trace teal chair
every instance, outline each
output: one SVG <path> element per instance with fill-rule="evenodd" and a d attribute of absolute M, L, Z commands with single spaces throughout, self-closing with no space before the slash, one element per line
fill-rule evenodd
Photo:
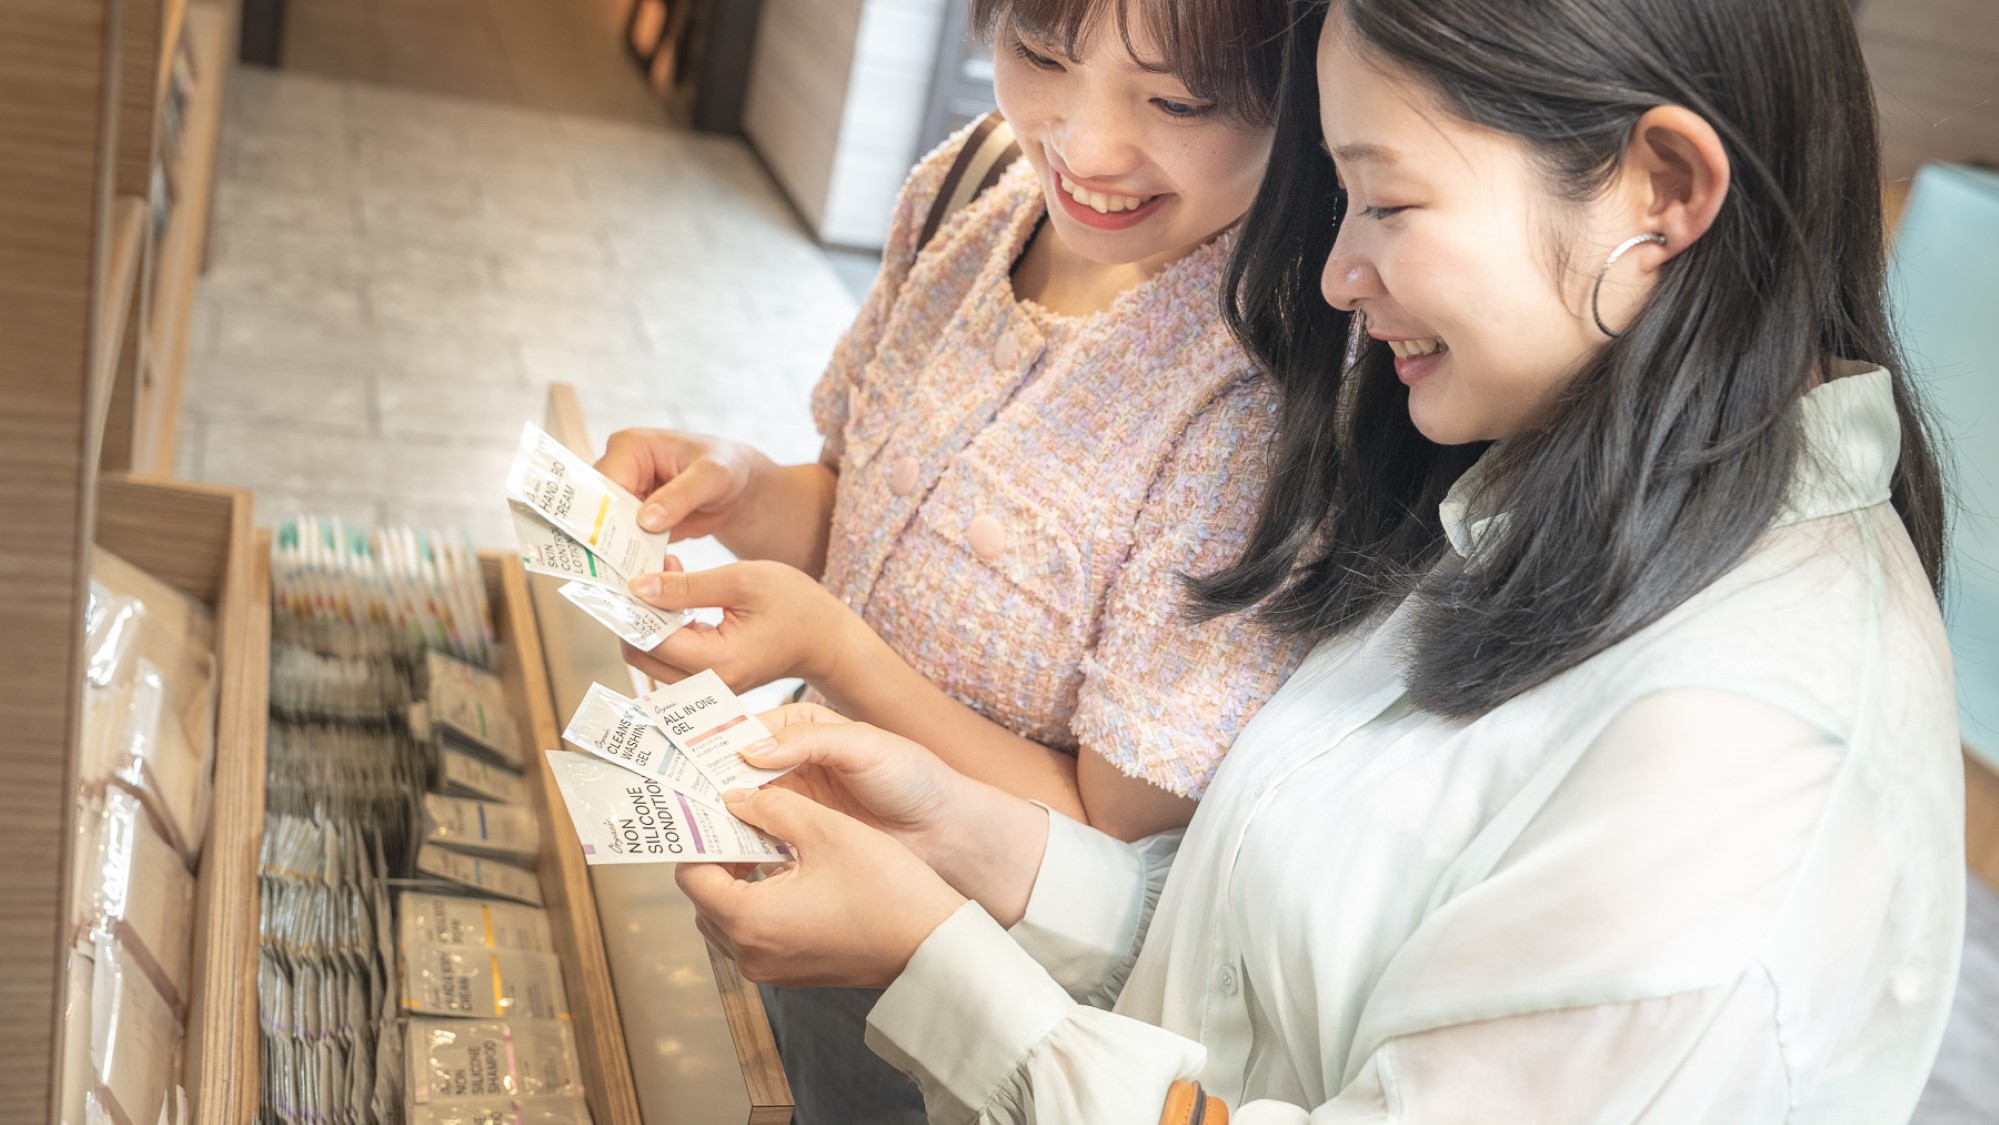
<path fill-rule="evenodd" d="M 1890 292 L 1912 378 L 1925 394 L 1938 423 L 1952 500 L 1945 611 L 1955 658 L 1963 739 L 1984 761 L 1999 770 L 1999 171 L 1956 165 L 1929 165 L 1918 173 L 1893 245 Z"/>

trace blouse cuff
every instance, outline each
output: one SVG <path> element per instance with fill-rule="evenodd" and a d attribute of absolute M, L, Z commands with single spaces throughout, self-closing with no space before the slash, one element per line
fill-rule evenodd
<path fill-rule="evenodd" d="M 1177 830 L 1128 844 L 1077 822 L 1043 805 L 1049 814 L 1048 842 L 1025 914 L 1007 933 L 1076 1000 L 1106 1009 L 1111 1006 L 1129 974 L 1148 929 L 1183 834 Z"/>
<path fill-rule="evenodd" d="M 932 1121 L 972 1121 L 1027 1057 L 1075 1008 L 1071 998 L 976 903 L 966 902 L 925 939 L 895 982 L 885 991 L 868 1016 L 865 1040 L 872 1051 L 919 1083 Z"/>

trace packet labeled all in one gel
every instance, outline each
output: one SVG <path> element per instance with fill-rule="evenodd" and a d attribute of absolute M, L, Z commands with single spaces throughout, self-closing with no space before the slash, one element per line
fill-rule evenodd
<path fill-rule="evenodd" d="M 708 807 L 672 789 L 657 778 L 642 775 L 589 754 L 554 750 L 545 752 L 568 809 L 588 864 L 707 862 L 778 862 L 792 859 L 790 848 L 725 812 Z"/>
<path fill-rule="evenodd" d="M 711 668 L 672 685 L 661 686 L 638 701 L 649 711 L 674 745 L 686 754 L 719 790 L 757 787 L 788 771 L 755 768 L 742 757 L 741 750 L 772 737 L 771 732 L 751 713 Z"/>

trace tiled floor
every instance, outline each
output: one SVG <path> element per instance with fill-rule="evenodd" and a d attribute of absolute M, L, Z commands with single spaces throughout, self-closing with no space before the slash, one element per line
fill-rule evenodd
<path fill-rule="evenodd" d="M 811 457 L 818 445 L 807 412 L 808 390 L 857 304 L 823 253 L 803 235 L 752 154 L 736 140 L 297 74 L 242 68 L 233 78 L 217 200 L 212 265 L 200 288 L 183 426 L 183 474 L 256 487 L 265 520 L 303 506 L 377 519 L 461 522 L 483 543 L 507 541 L 499 483 L 522 420 L 538 419 L 548 382 L 575 383 L 596 437 L 626 425 L 671 425 L 731 433 L 784 457 Z"/>
<path fill-rule="evenodd" d="M 866 257 L 828 257 L 806 238 L 754 156 L 739 142 L 674 132 L 607 37 L 619 3 L 594 0 L 295 0 L 291 71 L 239 70 L 231 81 L 210 271 L 201 285 L 181 444 L 180 475 L 255 488 L 263 523 L 298 510 L 466 527 L 480 543 L 508 543 L 500 481 L 522 420 L 539 418 L 546 385 L 558 379 L 576 384 L 595 436 L 629 425 L 678 425 L 750 439 L 778 457 L 807 458 L 817 450 L 806 394 L 872 273 Z M 1999 1124 L 1999 896 L 1974 881 L 1964 971 L 1949 1032 L 1917 1120 L 1924 1125 Z M 400 61 L 425 33 L 432 50 L 428 70 Z"/>

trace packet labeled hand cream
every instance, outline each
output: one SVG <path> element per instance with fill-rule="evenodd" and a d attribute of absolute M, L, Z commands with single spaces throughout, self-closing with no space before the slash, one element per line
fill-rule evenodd
<path fill-rule="evenodd" d="M 719 789 L 696 768 L 690 756 L 678 752 L 648 711 L 637 702 L 598 684 L 592 684 L 562 735 L 566 742 L 640 773 L 664 780 L 670 787 L 719 812 L 724 812 Z"/>
<path fill-rule="evenodd" d="M 486 1019 L 565 1019 L 569 1016 L 558 959 L 552 954 L 507 950 L 486 951 L 457 946 L 412 944 L 404 949 L 404 1007 L 416 1013 Z"/>
<path fill-rule="evenodd" d="M 788 771 L 753 768 L 742 756 L 741 750 L 773 736 L 769 730 L 754 717 L 712 669 L 651 692 L 639 701 L 648 709 L 674 745 L 688 755 L 718 789 L 758 787 Z"/>
<path fill-rule="evenodd" d="M 673 790 L 657 778 L 644 776 L 590 755 L 566 751 L 545 751 L 579 837 L 587 864 L 706 862 L 779 862 L 793 858 L 789 846 L 774 840 L 727 813 L 707 807 Z"/>
<path fill-rule="evenodd" d="M 604 476 L 543 430 L 529 423 L 524 426 L 520 445 L 507 477 L 507 493 L 595 554 L 596 558 L 618 573 L 619 585 L 628 577 L 659 571 L 668 549 L 669 534 L 643 531 L 637 521 L 641 500 Z"/>
<path fill-rule="evenodd" d="M 538 952 L 553 952 L 549 921 L 544 910 L 514 903 L 483 899 L 404 891 L 398 899 L 403 944 L 437 944 L 493 949 L 517 949 Z"/>

